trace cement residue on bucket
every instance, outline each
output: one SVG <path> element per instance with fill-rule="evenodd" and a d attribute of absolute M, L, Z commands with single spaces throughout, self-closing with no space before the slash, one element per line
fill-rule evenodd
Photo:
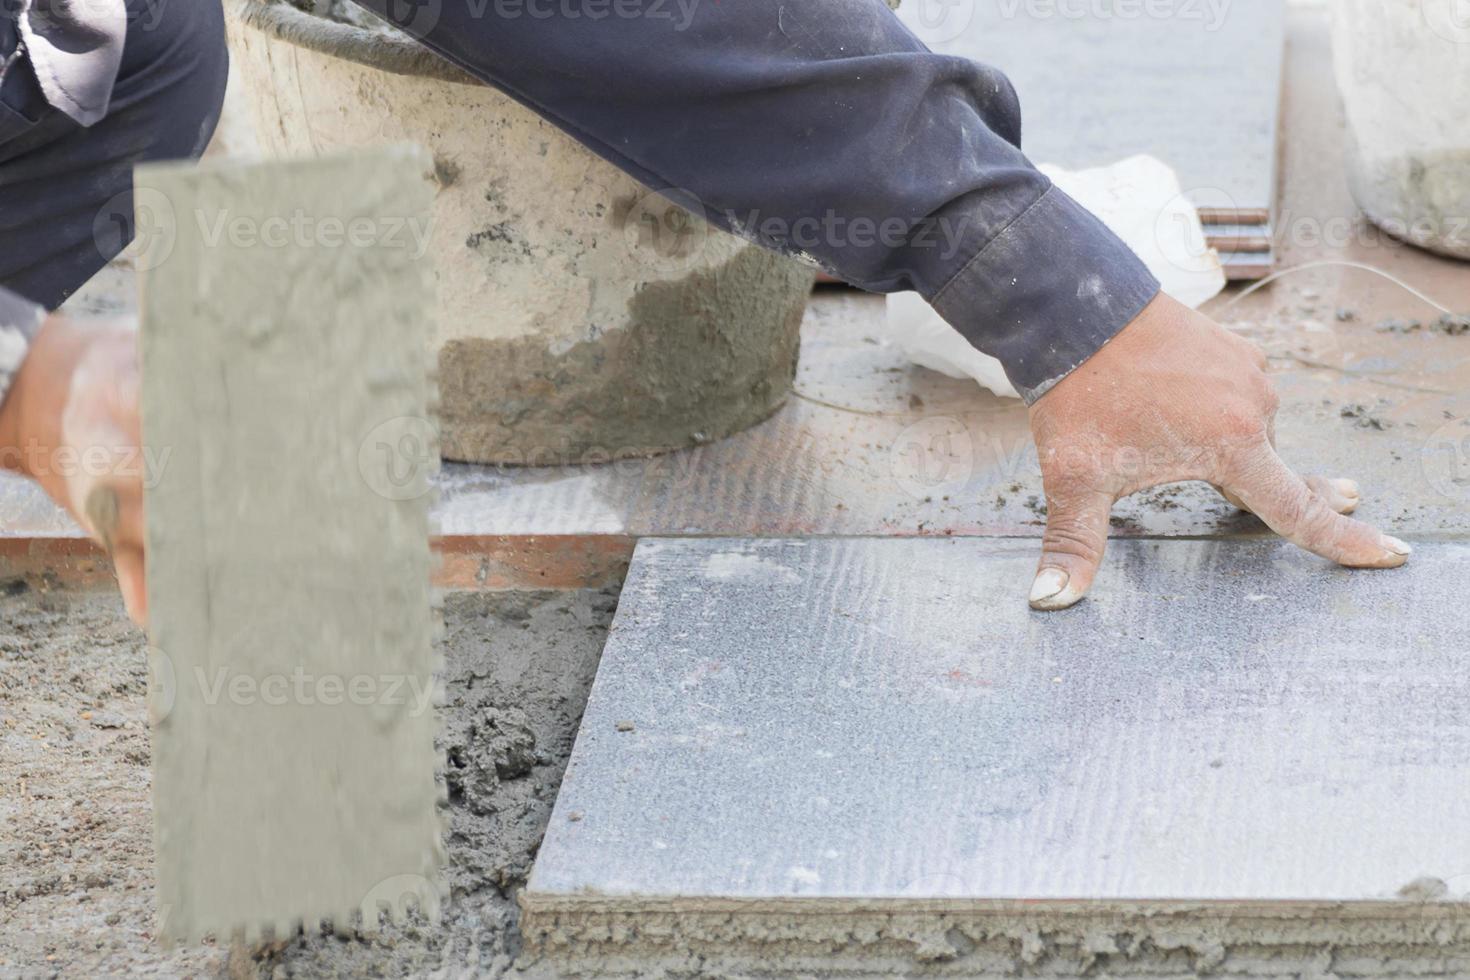
<path fill-rule="evenodd" d="M 765 419 L 785 401 L 793 379 L 797 337 L 815 271 L 721 230 L 648 189 L 530 110 L 342 0 L 239 0 L 229 21 L 235 68 L 265 156 L 294 156 L 394 142 L 416 142 L 432 151 L 437 192 L 426 252 L 438 278 L 433 349 L 441 368 L 441 447 L 446 458 L 483 463 L 577 463 L 686 448 L 725 437 Z"/>

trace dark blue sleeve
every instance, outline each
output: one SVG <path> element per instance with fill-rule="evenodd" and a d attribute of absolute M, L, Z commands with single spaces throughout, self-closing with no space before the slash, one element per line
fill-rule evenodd
<path fill-rule="evenodd" d="M 1020 106 L 1004 75 L 974 61 L 932 53 L 877 0 L 359 0 L 360 5 L 387 17 L 454 62 L 533 109 L 615 165 L 722 226 L 772 248 L 809 258 L 850 283 L 875 291 L 918 290 L 976 346 L 1000 359 L 1022 395 L 1032 401 L 1116 334 L 1156 294 L 1159 285 L 1128 247 L 1036 170 L 1020 151 Z"/>

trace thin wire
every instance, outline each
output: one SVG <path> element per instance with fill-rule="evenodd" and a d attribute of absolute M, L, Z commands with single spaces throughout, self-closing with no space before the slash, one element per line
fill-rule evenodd
<path fill-rule="evenodd" d="M 1441 312 L 1451 316 L 1458 316 L 1453 310 L 1401 279 L 1386 271 L 1368 264 L 1344 260 L 1316 260 L 1283 269 L 1253 283 L 1216 310 L 1209 311 L 1213 317 L 1230 309 L 1248 296 L 1281 278 L 1299 272 L 1321 267 L 1345 267 L 1370 272 L 1387 280 Z M 878 418 L 898 418 L 913 417 L 909 414 L 867 411 L 823 400 L 807 394 L 794 384 L 791 391 L 797 398 L 810 403 L 845 413 Z M 1389 384 L 1370 377 L 1369 382 Z M 1335 369 L 1348 373 L 1365 374 L 1362 372 L 1347 372 L 1343 369 Z M 1437 389 L 1418 389 L 1411 390 L 1439 391 Z M 1328 369 L 1332 366 L 1323 364 L 1318 366 Z"/>
<path fill-rule="evenodd" d="M 860 409 L 824 400 L 808 394 L 794 383 L 791 388 L 791 392 L 796 398 L 812 404 L 845 413 L 876 418 L 898 418 L 907 419 L 916 417 L 913 412 L 901 413 L 892 413 Z"/>
<path fill-rule="evenodd" d="M 1283 269 L 1256 282 L 1242 291 L 1217 310 L 1211 311 L 1212 316 L 1226 311 L 1254 292 L 1285 276 L 1298 272 L 1320 267 L 1346 267 L 1371 272 L 1391 282 L 1443 313 L 1453 316 L 1457 315 L 1454 311 L 1401 279 L 1383 270 L 1368 264 L 1343 260 L 1317 260 Z"/>

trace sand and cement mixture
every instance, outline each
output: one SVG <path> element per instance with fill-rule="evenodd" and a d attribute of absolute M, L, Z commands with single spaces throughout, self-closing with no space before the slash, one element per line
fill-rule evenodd
<path fill-rule="evenodd" d="M 0 582 L 0 978 L 159 976 L 163 977 L 494 976 L 506 970 L 520 951 L 514 896 L 526 878 L 555 798 L 617 598 L 613 592 L 452 595 L 446 603 L 446 677 L 445 746 L 450 804 L 450 904 L 440 929 L 409 925 L 372 940 L 314 934 L 283 946 L 248 952 L 209 945 L 167 953 L 154 940 L 153 852 L 144 642 L 113 595 L 46 589 L 43 582 Z"/>

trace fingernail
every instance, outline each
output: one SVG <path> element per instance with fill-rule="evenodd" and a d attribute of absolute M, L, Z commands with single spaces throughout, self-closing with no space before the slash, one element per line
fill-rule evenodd
<path fill-rule="evenodd" d="M 1387 534 L 1381 536 L 1381 543 L 1384 548 L 1397 555 L 1406 556 L 1412 554 L 1413 549 L 1410 545 L 1403 541 Z"/>
<path fill-rule="evenodd" d="M 1069 580 L 1068 574 L 1060 569 L 1048 568 L 1040 571 L 1036 577 L 1029 595 L 1029 602 L 1034 605 L 1057 596 L 1067 587 Z"/>
<path fill-rule="evenodd" d="M 1360 489 L 1358 483 L 1351 479 L 1341 478 L 1331 480 L 1333 487 L 1340 493 L 1345 496 L 1355 498 L 1360 496 Z"/>

